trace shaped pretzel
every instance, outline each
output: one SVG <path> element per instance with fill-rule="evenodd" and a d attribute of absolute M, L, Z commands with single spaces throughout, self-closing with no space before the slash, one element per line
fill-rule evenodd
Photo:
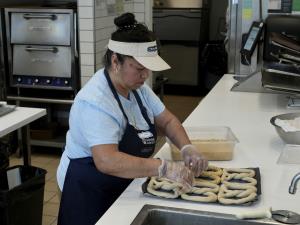
<path fill-rule="evenodd" d="M 223 169 L 223 173 L 221 178 L 223 182 L 223 180 L 240 179 L 244 177 L 254 177 L 255 175 L 255 171 L 252 169 L 234 168 L 229 168 L 227 169 Z"/>
<path fill-rule="evenodd" d="M 217 194 L 219 190 L 219 186 L 216 184 L 215 184 L 208 182 L 196 180 L 194 186 L 191 191 L 187 193 L 181 194 L 181 198 L 186 200 L 202 202 L 216 202 L 217 200 Z"/>
<path fill-rule="evenodd" d="M 172 182 L 166 179 L 160 179 L 156 177 L 151 177 L 151 178 L 147 186 L 147 191 L 152 194 L 160 197 L 169 198 L 175 198 L 179 197 L 180 193 L 181 186 L 178 184 L 174 182 Z"/>
<path fill-rule="evenodd" d="M 220 168 L 216 166 L 210 165 L 209 165 L 206 171 L 203 171 L 204 174 L 208 173 L 209 174 L 213 174 L 219 176 L 221 176 L 223 174 L 223 170 Z"/>
<path fill-rule="evenodd" d="M 212 173 L 208 173 L 207 171 L 207 173 L 203 172 L 198 178 L 195 178 L 195 180 L 206 182 L 210 182 L 215 184 L 219 184 L 221 181 L 221 180 L 220 176 L 216 175 Z"/>
<path fill-rule="evenodd" d="M 225 184 L 222 184 L 219 191 L 218 196 L 218 201 L 223 204 L 229 205 L 230 204 L 243 204 L 254 200 L 257 195 L 255 187 L 250 185 L 239 185 L 237 190 L 237 186 L 233 185 L 234 186 L 229 186 Z"/>

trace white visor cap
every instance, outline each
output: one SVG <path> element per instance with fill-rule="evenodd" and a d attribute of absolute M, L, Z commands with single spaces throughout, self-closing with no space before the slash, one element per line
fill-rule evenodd
<path fill-rule="evenodd" d="M 171 68 L 158 54 L 157 46 L 156 41 L 150 42 L 134 43 L 124 42 L 114 41 L 110 39 L 108 45 L 108 49 L 109 49 L 114 52 L 125 55 L 131 56 L 138 62 L 146 68 L 152 71 L 159 71 L 166 70 Z"/>

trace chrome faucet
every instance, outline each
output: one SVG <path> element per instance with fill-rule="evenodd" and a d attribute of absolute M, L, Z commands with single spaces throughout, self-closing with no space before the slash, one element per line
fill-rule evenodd
<path fill-rule="evenodd" d="M 295 194 L 297 189 L 297 184 L 300 179 L 300 172 L 296 174 L 293 178 L 289 187 L 289 193 L 291 194 Z"/>

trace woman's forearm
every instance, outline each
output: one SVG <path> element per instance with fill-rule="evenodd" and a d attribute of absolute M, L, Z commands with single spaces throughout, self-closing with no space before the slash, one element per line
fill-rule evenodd
<path fill-rule="evenodd" d="M 190 141 L 186 133 L 186 132 L 181 123 L 171 112 L 166 109 L 165 110 L 165 111 L 155 119 L 155 121 L 157 125 L 172 142 L 173 143 L 180 149 L 181 148 L 185 145 L 190 143 Z"/>
<path fill-rule="evenodd" d="M 119 151 L 106 150 L 101 152 L 101 154 L 96 154 L 100 151 L 94 151 L 93 156 L 95 164 L 98 170 L 106 174 L 124 178 L 135 178 L 153 176 L 158 176 L 158 168 L 161 164 L 161 160 L 157 159 L 136 157 Z"/>
<path fill-rule="evenodd" d="M 190 141 L 186 133 L 186 132 L 180 122 L 175 116 L 167 125 L 165 129 L 166 136 L 170 139 L 173 144 L 175 144 L 180 150 L 184 145 L 189 144 L 190 144 Z"/>

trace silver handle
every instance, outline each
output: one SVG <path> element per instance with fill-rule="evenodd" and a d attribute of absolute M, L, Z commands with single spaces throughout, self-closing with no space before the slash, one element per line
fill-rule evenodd
<path fill-rule="evenodd" d="M 56 47 L 45 48 L 41 48 L 28 46 L 24 49 L 27 51 L 47 51 L 51 52 L 56 53 L 58 52 L 58 48 Z"/>
<path fill-rule="evenodd" d="M 197 13 L 203 11 L 200 9 L 190 9 L 189 12 L 193 13 Z"/>
<path fill-rule="evenodd" d="M 74 101 L 73 100 L 61 99 L 55 99 L 41 98 L 29 97 L 13 96 L 7 96 L 8 101 L 9 100 L 23 101 L 38 102 L 47 103 L 64 104 L 73 104 Z"/>
<path fill-rule="evenodd" d="M 77 15 L 78 14 L 74 13 L 73 21 L 74 25 L 74 36 L 73 34 L 74 38 L 74 43 L 75 53 L 75 57 L 78 57 L 79 56 L 78 52 L 77 43 Z"/>
<path fill-rule="evenodd" d="M 45 19 L 56 20 L 57 18 L 58 17 L 54 14 L 34 14 L 26 13 L 28 14 L 24 14 L 23 17 L 28 20 L 31 19 Z"/>

